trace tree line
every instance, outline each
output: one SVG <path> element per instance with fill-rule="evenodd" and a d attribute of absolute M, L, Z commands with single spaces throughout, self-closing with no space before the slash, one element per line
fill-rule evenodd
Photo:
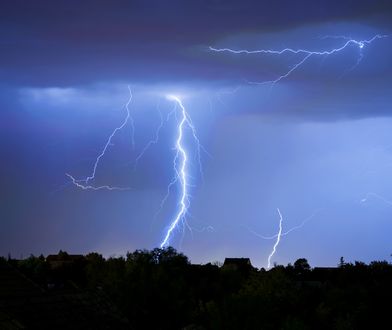
<path fill-rule="evenodd" d="M 61 251 L 55 258 L 31 256 L 25 260 L 4 259 L 0 261 L 9 264 L 46 290 L 80 290 L 104 293 L 109 299 L 129 321 L 133 329 L 319 329 L 365 329 L 381 327 L 390 323 L 389 317 L 392 293 L 392 264 L 385 261 L 374 261 L 368 264 L 362 262 L 346 263 L 342 257 L 337 267 L 311 267 L 306 259 L 302 258 L 287 266 L 275 265 L 271 270 L 257 269 L 251 266 L 234 268 L 215 264 L 193 265 L 186 256 L 169 247 L 164 249 L 140 250 L 129 252 L 123 257 L 104 258 L 101 254 L 93 253 L 76 257 Z"/>

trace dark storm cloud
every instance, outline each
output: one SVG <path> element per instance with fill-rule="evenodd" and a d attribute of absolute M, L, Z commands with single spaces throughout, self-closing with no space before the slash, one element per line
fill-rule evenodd
<path fill-rule="evenodd" d="M 273 87 L 247 85 L 243 79 L 261 81 L 274 78 L 296 63 L 297 57 L 251 57 L 209 53 L 206 46 L 245 47 L 306 47 L 310 49 L 340 45 L 341 40 L 322 40 L 317 36 L 329 34 L 366 38 L 378 33 L 392 34 L 391 0 L 227 1 L 181 0 L 175 1 L 112 1 L 106 0 L 58 1 L 2 0 L 0 4 L 0 170 L 2 176 L 0 191 L 0 253 L 51 253 L 62 248 L 77 253 L 94 249 L 104 253 L 156 246 L 174 213 L 178 191 L 173 188 L 171 197 L 157 219 L 156 213 L 172 179 L 176 121 L 173 115 L 161 131 L 159 143 L 151 147 L 134 170 L 134 160 L 153 137 L 159 124 L 158 108 L 166 116 L 174 105 L 163 97 L 167 92 L 182 96 L 199 136 L 209 155 L 201 154 L 206 183 L 192 182 L 192 205 L 190 225 L 212 225 L 217 228 L 217 235 L 196 234 L 186 251 L 202 263 L 241 252 L 244 256 L 253 251 L 256 264 L 263 265 L 270 248 L 269 242 L 250 241 L 248 233 L 238 235 L 242 221 L 264 235 L 276 232 L 275 208 L 279 206 L 284 214 L 286 229 L 296 226 L 315 209 L 330 208 L 301 232 L 283 239 L 277 261 L 291 262 L 280 253 L 311 257 L 319 264 L 333 264 L 342 255 L 362 259 L 363 253 L 383 258 L 390 239 L 387 235 L 391 230 L 391 209 L 385 208 L 383 215 L 370 213 L 373 204 L 384 207 L 380 201 L 369 201 L 369 213 L 358 202 L 372 190 L 389 199 L 392 194 L 390 179 L 392 119 L 371 117 L 391 114 L 392 58 L 391 36 L 364 48 L 362 62 L 353 71 L 360 49 L 354 46 L 334 56 L 313 58 L 291 76 Z M 132 150 L 130 126 L 119 132 L 98 168 L 96 184 L 129 186 L 133 189 L 125 192 L 79 191 L 68 182 L 65 172 L 84 179 L 89 174 L 110 133 L 124 120 L 124 105 L 129 96 L 126 82 L 131 85 L 134 96 L 131 107 L 135 125 L 136 148 Z M 190 175 L 194 181 L 201 181 L 196 157 L 191 156 Z M 354 227 L 361 239 L 347 239 Z"/>
<path fill-rule="evenodd" d="M 220 76 L 224 77 L 224 68 L 219 66 L 203 53 L 203 47 L 227 36 L 248 32 L 263 32 L 280 31 L 306 25 L 327 22 L 364 20 L 370 23 L 374 17 L 378 17 L 377 24 L 381 26 L 389 24 L 388 19 L 391 15 L 392 4 L 388 0 L 370 1 L 229 1 L 104 1 L 8 1 L 2 2 L 0 13 L 0 39 L 1 55 L 0 72 L 4 80 L 11 82 L 34 85 L 65 85 L 83 83 L 99 80 L 134 79 L 148 81 L 166 80 L 212 79 Z"/>

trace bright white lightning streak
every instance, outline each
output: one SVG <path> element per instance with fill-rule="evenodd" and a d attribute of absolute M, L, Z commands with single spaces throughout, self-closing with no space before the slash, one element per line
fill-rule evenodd
<path fill-rule="evenodd" d="M 274 80 L 261 82 L 248 82 L 254 84 L 267 84 L 269 83 L 274 84 L 287 77 L 294 71 L 308 60 L 312 56 L 316 56 L 331 55 L 339 52 L 351 45 L 355 45 L 359 47 L 360 51 L 360 57 L 357 62 L 352 69 L 356 67 L 359 63 L 363 57 L 362 50 L 366 45 L 370 44 L 377 39 L 389 37 L 389 35 L 382 35 L 378 34 L 369 39 L 362 40 L 358 40 L 347 38 L 342 36 L 338 36 L 338 39 L 343 39 L 347 40 L 341 47 L 335 48 L 329 50 L 317 51 L 313 51 L 305 49 L 301 49 L 285 48 L 281 50 L 266 49 L 252 50 L 243 49 L 237 50 L 229 48 L 222 48 L 208 47 L 211 51 L 220 53 L 221 52 L 226 52 L 236 54 L 266 54 L 281 55 L 286 53 L 299 54 L 303 54 L 306 56 L 285 73 L 280 76 Z"/>
<path fill-rule="evenodd" d="M 279 223 L 279 230 L 277 234 L 277 238 L 272 250 L 269 256 L 268 257 L 267 264 L 267 268 L 269 269 L 271 265 L 271 258 L 273 257 L 280 242 L 282 232 L 282 228 L 283 218 L 279 208 L 277 208 L 277 212 L 278 212 L 280 218 Z"/>
<path fill-rule="evenodd" d="M 134 125 L 132 117 L 129 109 L 129 105 L 131 102 L 133 97 L 132 92 L 129 85 L 128 88 L 130 95 L 125 107 L 127 114 L 121 125 L 115 128 L 108 138 L 101 152 L 96 159 L 93 167 L 92 174 L 84 179 L 75 179 L 71 174 L 66 174 L 72 181 L 75 186 L 84 190 L 101 190 L 105 189 L 110 190 L 127 190 L 131 188 L 127 187 L 114 187 L 106 185 L 96 187 L 88 184 L 90 181 L 95 179 L 97 169 L 99 164 L 112 142 L 112 140 L 118 131 L 122 130 L 129 122 L 131 123 L 132 133 L 132 145 L 134 146 L 135 142 L 134 141 Z"/>
<path fill-rule="evenodd" d="M 178 134 L 175 147 L 176 153 L 173 162 L 175 173 L 175 179 L 169 184 L 168 191 L 173 184 L 179 181 L 181 188 L 181 195 L 178 204 L 179 204 L 179 208 L 167 231 L 165 236 L 160 245 L 161 249 L 169 244 L 172 233 L 182 219 L 184 220 L 190 204 L 190 196 L 188 190 L 189 186 L 187 173 L 188 157 L 187 152 L 183 144 L 184 126 L 188 126 L 192 131 L 193 136 L 198 144 L 199 141 L 195 135 L 195 130 L 182 102 L 177 96 L 169 95 L 168 99 L 177 103 L 181 110 L 181 119 L 178 126 Z M 180 157 L 180 165 L 177 164 Z"/>
<path fill-rule="evenodd" d="M 192 132 L 192 136 L 196 142 L 197 148 L 197 156 L 199 167 L 200 174 L 203 179 L 203 175 L 201 159 L 201 150 L 203 150 L 208 156 L 209 154 L 201 144 L 197 136 L 195 128 L 188 114 L 187 117 L 187 123 Z M 160 204 L 159 208 L 155 214 L 153 219 L 155 220 L 163 209 L 169 197 L 170 197 L 171 189 L 179 180 L 180 178 L 176 169 L 175 158 L 174 163 L 174 169 L 176 174 L 173 178 L 171 182 L 168 184 L 166 193 Z M 178 120 L 176 112 L 177 107 L 179 103 L 171 96 L 167 96 L 166 98 L 172 101 L 175 101 L 175 106 L 172 111 L 169 112 L 166 118 L 166 122 L 168 122 L 173 113 L 177 121 Z M 162 121 L 161 124 L 158 128 L 156 132 L 155 140 L 150 141 L 146 146 L 142 152 L 142 154 L 146 152 L 149 147 L 157 142 L 159 138 L 159 133 L 163 125 Z M 191 227 L 186 223 L 188 229 L 192 232 Z M 178 153 L 178 148 L 175 148 L 177 151 Z M 140 158 L 141 156 L 137 157 Z"/>

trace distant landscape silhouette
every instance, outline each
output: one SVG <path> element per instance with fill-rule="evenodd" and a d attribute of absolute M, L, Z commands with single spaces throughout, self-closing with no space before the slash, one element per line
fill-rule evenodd
<path fill-rule="evenodd" d="M 127 253 L 125 257 L 112 257 L 105 259 L 101 254 L 73 255 L 60 251 L 57 255 L 41 256 L 18 260 L 11 257 L 0 259 L 0 329 L 219 329 L 365 329 L 386 328 L 390 321 L 390 302 L 392 295 L 392 264 L 384 261 L 345 263 L 343 256 L 335 267 L 311 267 L 304 257 L 286 266 L 276 265 L 269 271 L 254 268 L 248 258 L 227 258 L 222 266 L 217 263 L 201 265 L 191 264 L 186 256 L 169 247 L 164 249 L 142 250 Z"/>

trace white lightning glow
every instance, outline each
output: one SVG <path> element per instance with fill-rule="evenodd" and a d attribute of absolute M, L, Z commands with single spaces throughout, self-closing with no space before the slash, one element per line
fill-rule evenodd
<path fill-rule="evenodd" d="M 178 209 L 160 245 L 161 248 L 167 246 L 170 242 L 171 237 L 174 230 L 179 225 L 180 221 L 184 221 L 190 204 L 189 186 L 187 169 L 188 171 L 188 155 L 184 145 L 183 136 L 184 138 L 184 130 L 187 126 L 192 131 L 192 135 L 196 142 L 199 150 L 200 146 L 199 141 L 196 135 L 195 129 L 185 108 L 180 98 L 174 95 L 168 95 L 167 99 L 174 102 L 179 106 L 181 114 L 181 118 L 178 125 L 178 132 L 175 147 L 176 153 L 173 162 L 173 166 L 175 173 L 175 177 L 169 185 L 168 188 L 168 193 L 162 202 L 161 207 L 166 200 L 170 192 L 170 188 L 176 183 L 179 182 L 181 191 L 178 203 Z"/>
<path fill-rule="evenodd" d="M 129 105 L 131 102 L 133 97 L 132 92 L 130 86 L 128 86 L 130 97 L 125 105 L 126 113 L 127 113 L 121 125 L 115 128 L 110 135 L 107 140 L 101 152 L 97 157 L 93 166 L 92 174 L 84 179 L 75 179 L 71 174 L 66 174 L 72 181 L 75 186 L 83 190 L 101 190 L 105 189 L 110 190 L 127 190 L 131 188 L 127 187 L 116 187 L 107 185 L 99 186 L 94 186 L 88 183 L 95 179 L 98 166 L 101 160 L 104 156 L 111 145 L 112 144 L 112 140 L 116 134 L 118 132 L 124 128 L 129 122 L 131 123 L 132 133 L 132 147 L 135 143 L 134 138 L 134 125 L 132 117 L 130 112 Z"/>
<path fill-rule="evenodd" d="M 161 211 L 170 194 L 171 188 L 178 182 L 180 186 L 180 196 L 178 202 L 178 208 L 174 217 L 160 245 L 161 249 L 170 243 L 173 232 L 181 221 L 192 231 L 191 227 L 184 221 L 187 214 L 190 203 L 189 187 L 190 188 L 188 169 L 189 156 L 184 144 L 184 139 L 185 129 L 189 130 L 196 146 L 196 154 L 198 161 L 200 173 L 203 177 L 201 158 L 201 150 L 205 151 L 199 140 L 194 126 L 191 119 L 184 106 L 180 97 L 173 95 L 167 95 L 166 98 L 175 103 L 175 107 L 167 114 L 166 121 L 167 123 L 173 114 L 178 122 L 177 129 L 177 137 L 174 150 L 176 151 L 173 161 L 173 167 L 175 174 L 173 179 L 169 184 L 167 188 L 167 193 L 159 206 Z M 95 191 L 102 190 L 129 190 L 129 187 L 118 187 L 106 185 L 98 186 L 92 185 L 90 182 L 96 178 L 96 172 L 101 160 L 105 155 L 112 143 L 113 137 L 129 123 L 131 124 L 132 132 L 132 146 L 134 146 L 134 125 L 129 106 L 132 100 L 132 91 L 128 85 L 130 96 L 125 106 L 127 114 L 120 126 L 116 127 L 109 136 L 102 150 L 95 160 L 91 175 L 83 179 L 77 179 L 70 174 L 66 173 L 66 175 L 77 188 L 84 190 L 91 190 Z M 164 125 L 165 121 L 162 112 L 157 105 L 160 118 L 159 124 L 156 130 L 154 138 L 150 141 L 145 146 L 135 159 L 134 167 L 136 167 L 139 161 L 151 146 L 158 143 L 160 132 Z M 178 115 L 176 111 L 179 107 L 181 113 Z"/>
<path fill-rule="evenodd" d="M 248 81 L 248 83 L 253 84 L 274 84 L 288 77 L 292 73 L 306 62 L 310 57 L 315 56 L 319 56 L 332 55 L 336 53 L 340 52 L 350 46 L 357 46 L 360 51 L 360 56 L 356 63 L 352 69 L 356 67 L 359 63 L 363 57 L 362 51 L 365 46 L 371 44 L 374 40 L 385 38 L 390 35 L 383 35 L 377 34 L 371 38 L 362 40 L 357 40 L 342 36 L 337 36 L 337 39 L 342 39 L 346 40 L 344 44 L 340 47 L 326 50 L 316 51 L 305 49 L 301 49 L 285 48 L 280 50 L 268 49 L 258 49 L 254 50 L 240 49 L 239 50 L 228 48 L 221 48 L 209 47 L 210 50 L 214 52 L 220 53 L 245 54 L 249 55 L 256 54 L 263 54 L 282 55 L 287 53 L 296 54 L 301 54 L 305 56 L 302 59 L 287 71 L 273 80 L 267 81 L 258 82 L 254 82 Z M 332 36 L 326 36 L 329 38 Z"/>
<path fill-rule="evenodd" d="M 167 188 L 167 193 L 161 204 L 161 210 L 170 194 L 171 190 L 174 185 L 178 184 L 180 191 L 176 212 L 160 244 L 161 249 L 169 245 L 175 229 L 182 223 L 190 228 L 185 220 L 190 206 L 190 194 L 189 190 L 190 186 L 189 163 L 189 154 L 184 143 L 184 135 L 187 129 L 190 131 L 190 137 L 194 140 L 197 152 L 200 174 L 203 176 L 200 153 L 203 148 L 197 136 L 196 131 L 191 119 L 184 106 L 180 97 L 175 95 L 167 95 L 167 99 L 174 102 L 176 106 L 181 111 L 174 113 L 178 122 L 177 129 L 177 136 L 175 146 L 175 155 L 173 161 L 174 176 Z M 382 35 L 378 34 L 369 39 L 359 40 L 337 35 L 336 39 L 343 39 L 341 47 L 318 51 L 303 49 L 285 48 L 280 50 L 268 49 L 249 50 L 245 49 L 238 50 L 227 48 L 220 48 L 208 47 L 212 52 L 221 53 L 244 54 L 248 55 L 259 54 L 281 55 L 288 54 L 302 55 L 302 58 L 287 71 L 273 80 L 260 82 L 247 82 L 253 84 L 265 84 L 269 83 L 274 84 L 290 76 L 293 72 L 299 68 L 310 58 L 314 56 L 328 56 L 342 51 L 351 45 L 359 48 L 360 55 L 356 63 L 353 68 L 358 65 L 363 57 L 362 49 L 376 40 L 388 37 L 388 35 Z M 70 174 L 66 174 L 73 185 L 82 190 L 128 190 L 128 187 L 117 187 L 106 185 L 96 186 L 91 183 L 96 179 L 97 170 L 101 161 L 112 144 L 112 140 L 119 131 L 129 124 L 132 129 L 132 146 L 135 147 L 134 130 L 134 125 L 129 106 L 132 100 L 132 92 L 129 86 L 128 87 L 130 96 L 125 106 L 126 111 L 126 115 L 121 125 L 115 128 L 109 136 L 99 155 L 96 158 L 90 175 L 83 179 L 76 179 Z M 279 207 L 277 210 L 280 218 L 279 223 L 279 230 L 276 235 L 269 237 L 259 236 L 265 239 L 276 239 L 274 246 L 268 258 L 268 268 L 270 268 L 271 260 L 274 255 L 279 244 L 282 236 L 286 235 L 292 231 L 300 228 L 304 225 L 306 221 L 298 226 L 292 228 L 286 232 L 282 232 L 283 219 Z M 151 146 L 158 143 L 160 132 L 164 124 L 162 113 L 159 110 L 160 118 L 160 122 L 153 140 L 150 141 L 136 158 L 135 163 L 135 167 L 140 159 Z M 228 93 L 235 93 L 239 87 Z M 167 122 L 173 111 L 168 116 L 166 120 Z M 368 196 L 361 201 L 365 202 Z"/>
<path fill-rule="evenodd" d="M 283 218 L 279 208 L 277 208 L 277 212 L 278 212 L 280 218 L 279 221 L 279 230 L 277 234 L 276 241 L 270 254 L 268 257 L 267 262 L 267 268 L 269 269 L 271 266 L 271 260 L 274 255 L 276 252 L 276 250 L 280 242 L 282 231 Z"/>
<path fill-rule="evenodd" d="M 313 50 L 298 48 L 300 49 L 286 48 L 280 50 L 270 49 L 255 49 L 257 50 L 239 49 L 209 47 L 210 51 L 218 53 L 229 53 L 237 55 L 243 54 L 248 55 L 262 54 L 277 55 L 291 54 L 304 55 L 301 59 L 285 72 L 275 79 L 271 80 L 258 82 L 252 81 L 247 81 L 247 83 L 256 85 L 271 84 L 271 86 L 290 76 L 295 71 L 303 65 L 309 59 L 313 56 L 329 56 L 338 53 L 351 46 L 359 47 L 359 56 L 355 64 L 350 69 L 345 71 L 345 73 L 352 70 L 357 67 L 363 58 L 363 50 L 365 46 L 369 45 L 376 40 L 388 37 L 390 36 L 378 34 L 369 39 L 358 40 L 343 36 L 326 36 L 322 38 L 324 39 L 328 38 L 341 39 L 345 42 L 340 47 L 317 51 Z M 268 257 L 267 268 L 270 268 L 271 264 L 271 258 L 273 257 L 280 242 L 281 237 L 288 234 L 294 230 L 301 228 L 305 224 L 307 220 L 295 227 L 282 234 L 282 221 L 283 221 L 281 213 L 279 209 L 277 209 L 280 217 L 279 226 L 279 230 L 277 234 L 269 237 L 262 236 L 254 232 L 253 233 L 264 239 L 277 239 L 273 247 L 272 251 Z M 360 201 L 366 203 L 368 196 Z M 389 201 L 382 198 L 383 201 L 389 204 Z"/>

